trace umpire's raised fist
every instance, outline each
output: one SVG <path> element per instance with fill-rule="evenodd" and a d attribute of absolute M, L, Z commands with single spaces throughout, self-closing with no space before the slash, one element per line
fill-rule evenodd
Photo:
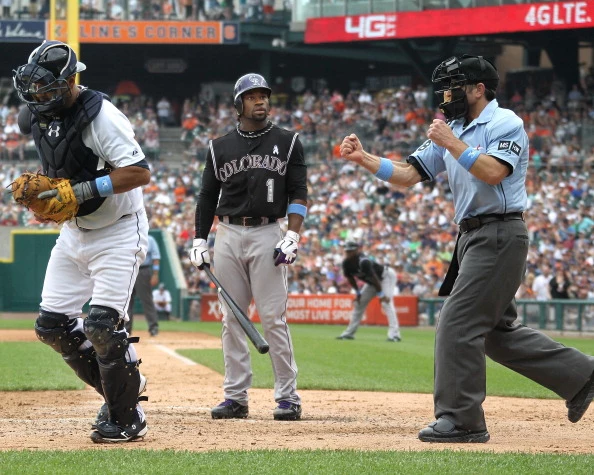
<path fill-rule="evenodd" d="M 210 256 L 207 243 L 205 239 L 199 239 L 195 238 L 193 241 L 193 247 L 189 251 L 189 257 L 192 264 L 199 269 L 203 269 L 205 265 L 210 267 Z"/>

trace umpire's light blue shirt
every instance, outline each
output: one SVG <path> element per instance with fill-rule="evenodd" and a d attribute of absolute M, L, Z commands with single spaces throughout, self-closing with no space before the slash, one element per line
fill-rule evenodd
<path fill-rule="evenodd" d="M 150 234 L 148 237 L 148 245 L 147 254 L 145 259 L 141 266 L 142 267 L 149 266 L 153 266 L 153 260 L 161 260 L 160 251 L 157 242 Z"/>
<path fill-rule="evenodd" d="M 528 162 L 528 139 L 523 122 L 513 111 L 499 107 L 497 100 L 492 100 L 477 118 L 464 128 L 464 118 L 454 120 L 450 125 L 455 136 L 468 145 L 483 153 L 499 159 L 511 165 L 513 172 L 497 185 L 490 185 L 478 179 L 460 165 L 447 149 L 438 146 L 428 140 L 419 147 L 411 156 L 416 158 L 432 181 L 442 171 L 447 171 L 449 183 L 453 194 L 455 211 L 454 221 L 458 224 L 464 219 L 483 214 L 501 214 L 525 211 L 527 204 L 527 196 L 525 184 Z"/>

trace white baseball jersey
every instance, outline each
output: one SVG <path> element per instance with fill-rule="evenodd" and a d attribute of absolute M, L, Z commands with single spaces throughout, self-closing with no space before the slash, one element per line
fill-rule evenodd
<path fill-rule="evenodd" d="M 101 110 L 97 116 L 83 132 L 83 142 L 99 158 L 98 169 L 103 169 L 106 161 L 114 168 L 119 168 L 135 164 L 146 157 L 134 137 L 134 132 L 130 123 L 124 114 L 120 111 L 108 100 L 104 100 Z M 76 226 L 87 229 L 97 229 L 113 223 L 123 216 L 138 212 L 144 207 L 142 189 L 136 188 L 128 192 L 112 195 L 106 198 L 104 202 L 95 212 L 83 217 L 77 217 L 66 224 L 70 226 Z"/>

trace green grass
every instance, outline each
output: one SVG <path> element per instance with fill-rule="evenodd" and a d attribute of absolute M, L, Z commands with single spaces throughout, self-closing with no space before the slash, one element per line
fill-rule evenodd
<path fill-rule="evenodd" d="M 335 340 L 342 330 L 343 326 L 293 324 L 291 328 L 299 372 L 299 389 L 334 390 L 351 390 L 397 392 L 431 393 L 433 388 L 433 356 L 434 330 L 430 328 L 404 328 L 402 343 L 386 343 L 386 329 L 382 327 L 361 327 L 354 341 Z M 77 379 L 62 361 L 58 354 L 48 347 L 37 342 L 24 343 L 6 342 L 0 344 L 0 390 L 73 389 L 82 388 Z M 558 398 L 555 394 L 535 383 L 489 360 L 487 366 L 487 390 L 489 395 L 537 398 Z M 253 387 L 273 388 L 273 376 L 269 356 L 258 354 L 252 347 L 251 356 L 254 373 Z M 162 331 L 196 331 L 219 337 L 222 325 L 217 322 L 184 322 L 164 321 L 159 323 Z M 199 350 L 180 350 L 184 356 L 223 374 L 224 369 L 221 349 Z M 566 345 L 575 347 L 588 354 L 594 354 L 594 339 L 584 338 L 555 338 Z M 33 332 L 32 320 L 0 320 L 0 328 L 28 328 Z M 134 327 L 140 331 L 146 330 L 146 322 L 138 320 Z M 36 361 L 37 365 L 30 365 L 29 361 Z"/>
<path fill-rule="evenodd" d="M 26 391 L 49 390 L 75 390 L 82 389 L 86 386 L 63 361 L 60 355 L 48 346 L 38 342 L 1 342 L 0 347 L 0 391 Z"/>
<path fill-rule="evenodd" d="M 151 474 L 268 474 L 272 473 L 295 474 L 476 474 L 590 474 L 594 465 L 594 455 L 575 455 L 467 452 L 459 451 L 314 451 L 260 450 L 235 452 L 225 451 L 200 452 L 112 448 L 108 453 L 102 450 L 58 451 L 0 451 L 0 474 L 54 474 L 65 475 L 146 473 Z M 361 327 L 354 341 L 339 341 L 335 339 L 343 326 L 291 325 L 299 371 L 299 388 L 304 389 L 347 389 L 352 390 L 431 393 L 432 389 L 434 329 L 404 329 L 402 343 L 386 343 L 386 328 Z M 2 342 L 0 346 L 0 390 L 82 389 L 83 385 L 52 349 L 38 342 Z M 494 363 L 488 362 L 488 394 L 495 395 L 550 398 L 557 395 Z M 270 358 L 251 350 L 254 373 L 254 386 L 271 388 L 273 383 Z M 221 323 L 183 322 L 160 322 L 162 331 L 196 331 L 220 337 Z M 183 355 L 223 373 L 222 350 L 182 350 Z M 566 345 L 575 347 L 589 354 L 594 354 L 594 339 L 557 338 Z M 33 320 L 0 320 L 0 330 L 11 328 L 33 330 Z M 135 324 L 137 330 L 146 330 L 146 323 L 139 321 Z"/>
<path fill-rule="evenodd" d="M 221 475 L 250 474 L 366 474 L 425 474 L 429 473 L 450 474 L 570 474 L 575 475 L 592 473 L 593 455 L 519 454 L 502 454 L 449 451 L 438 452 L 342 451 L 292 451 L 282 450 L 209 452 L 203 453 L 165 450 L 160 451 L 112 449 L 108 452 L 101 450 L 81 450 L 74 452 L 25 451 L 0 452 L 0 464 L 2 475 L 41 474 L 79 475 L 94 474 L 126 475 L 133 473 L 180 475 L 200 473 Z"/>

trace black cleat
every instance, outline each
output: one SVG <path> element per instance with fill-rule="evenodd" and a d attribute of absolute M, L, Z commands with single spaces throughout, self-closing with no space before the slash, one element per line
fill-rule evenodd
<path fill-rule="evenodd" d="M 301 405 L 295 404 L 288 401 L 280 401 L 279 405 L 273 412 L 274 420 L 281 420 L 292 421 L 301 419 L 302 411 Z"/>
<path fill-rule="evenodd" d="M 148 429 L 142 409 L 138 406 L 136 413 L 136 420 L 129 426 L 120 426 L 108 421 L 99 423 L 95 427 L 96 430 L 91 433 L 91 440 L 95 443 L 114 443 L 129 442 L 144 437 L 148 431 Z"/>
<path fill-rule="evenodd" d="M 335 338 L 338 340 L 353 340 L 355 339 L 354 336 L 347 336 L 341 335 Z"/>
<path fill-rule="evenodd" d="M 249 413 L 247 405 L 243 405 L 233 400 L 227 399 L 226 400 L 211 410 L 211 414 L 213 419 L 234 419 L 232 418 L 242 419 L 247 418 Z"/>

